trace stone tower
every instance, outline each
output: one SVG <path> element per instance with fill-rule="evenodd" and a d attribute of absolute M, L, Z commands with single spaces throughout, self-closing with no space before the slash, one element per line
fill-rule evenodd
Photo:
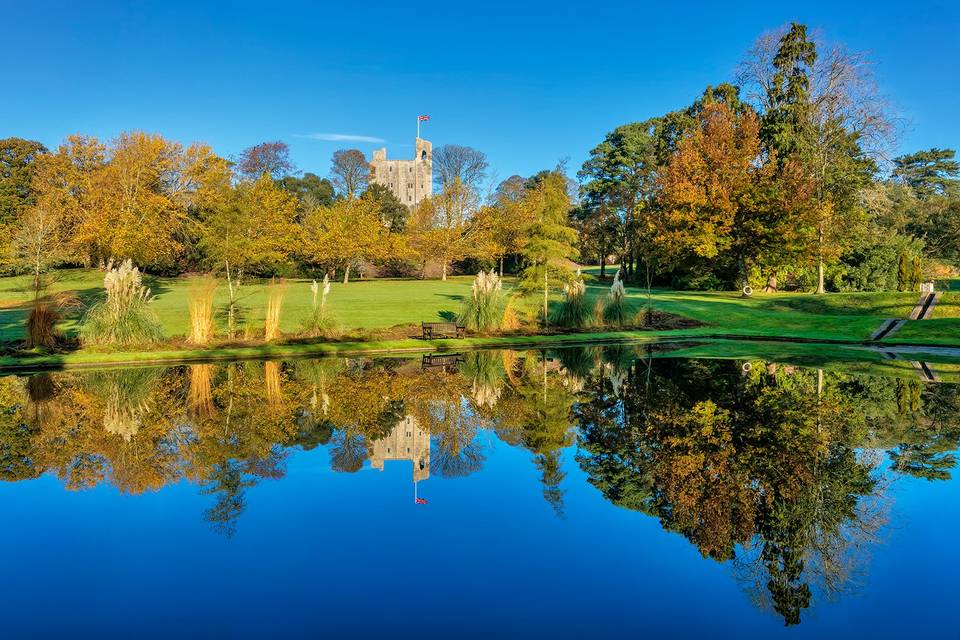
<path fill-rule="evenodd" d="M 411 460 L 413 464 L 413 481 L 427 480 L 430 475 L 430 432 L 420 428 L 413 416 L 407 416 L 398 423 L 387 437 L 374 441 L 369 456 L 371 468 L 383 471 L 385 460 Z"/>
<path fill-rule="evenodd" d="M 432 143 L 421 138 L 416 138 L 414 160 L 386 160 L 386 147 L 374 151 L 370 166 L 370 181 L 387 186 L 401 202 L 411 208 L 424 199 L 432 196 Z"/>

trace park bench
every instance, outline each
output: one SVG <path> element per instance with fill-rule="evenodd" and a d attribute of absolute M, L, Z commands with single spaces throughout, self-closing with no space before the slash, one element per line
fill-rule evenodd
<path fill-rule="evenodd" d="M 459 324 L 454 322 L 422 322 L 422 336 L 424 340 L 428 339 L 452 337 L 461 338 L 465 337 L 465 326 Z"/>

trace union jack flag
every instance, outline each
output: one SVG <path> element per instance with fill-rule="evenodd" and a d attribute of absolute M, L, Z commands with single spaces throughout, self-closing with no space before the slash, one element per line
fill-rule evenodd
<path fill-rule="evenodd" d="M 416 504 L 420 505 L 420 504 L 424 505 L 428 504 L 427 500 L 423 498 L 416 498 L 415 501 Z"/>
<path fill-rule="evenodd" d="M 431 118 L 430 117 L 429 115 L 421 115 L 417 117 L 420 122 L 427 121 Z"/>

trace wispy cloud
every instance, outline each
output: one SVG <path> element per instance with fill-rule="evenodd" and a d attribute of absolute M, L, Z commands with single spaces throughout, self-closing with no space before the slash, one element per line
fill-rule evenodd
<path fill-rule="evenodd" d="M 352 142 L 384 143 L 385 139 L 372 136 L 348 134 L 334 133 L 310 133 L 308 134 L 296 134 L 295 137 L 305 138 L 324 141 Z"/>

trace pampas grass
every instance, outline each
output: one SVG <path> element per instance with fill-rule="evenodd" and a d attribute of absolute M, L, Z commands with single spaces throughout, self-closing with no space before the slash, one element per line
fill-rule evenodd
<path fill-rule="evenodd" d="M 268 297 L 265 320 L 265 333 L 264 337 L 267 342 L 273 341 L 280 337 L 280 319 L 283 301 L 287 287 L 286 281 L 273 279 L 268 286 Z"/>
<path fill-rule="evenodd" d="M 189 367 L 190 378 L 187 399 L 188 414 L 197 418 L 207 418 L 215 414 L 215 408 L 212 393 L 212 380 L 214 372 L 214 366 L 210 364 L 196 364 Z"/>
<path fill-rule="evenodd" d="M 93 344 L 129 345 L 154 342 L 162 339 L 162 329 L 158 319 L 150 308 L 152 298 L 149 288 L 143 286 L 141 274 L 129 259 L 115 267 L 108 263 L 104 283 L 106 294 L 106 299 L 96 304 L 87 312 L 81 327 L 81 335 L 84 341 Z"/>
<path fill-rule="evenodd" d="M 624 302 L 625 296 L 625 292 L 623 282 L 621 279 L 621 270 L 618 270 L 610 289 L 603 303 L 601 314 L 602 319 L 605 324 L 617 326 L 623 326 L 628 323 L 627 313 Z"/>
<path fill-rule="evenodd" d="M 311 313 L 303 322 L 301 328 L 301 334 L 307 337 L 315 338 L 329 335 L 336 329 L 336 323 L 327 305 L 331 286 L 329 275 L 325 275 L 321 285 L 315 280 L 311 282 L 312 302 Z"/>
<path fill-rule="evenodd" d="M 589 325 L 591 320 L 591 312 L 586 305 L 585 297 L 586 287 L 578 269 L 576 280 L 563 285 L 564 299 L 556 308 L 552 322 L 556 325 L 571 328 L 581 328 Z"/>
<path fill-rule="evenodd" d="M 190 332 L 188 336 L 188 341 L 197 345 L 207 345 L 213 338 L 215 333 L 214 318 L 214 298 L 218 284 L 215 278 L 209 277 L 200 277 L 192 280 L 189 295 Z"/>
<path fill-rule="evenodd" d="M 501 280 L 492 270 L 488 273 L 481 270 L 477 275 L 471 287 L 471 295 L 464 300 L 458 320 L 469 330 L 485 333 L 499 328 L 503 317 L 502 284 Z"/>

